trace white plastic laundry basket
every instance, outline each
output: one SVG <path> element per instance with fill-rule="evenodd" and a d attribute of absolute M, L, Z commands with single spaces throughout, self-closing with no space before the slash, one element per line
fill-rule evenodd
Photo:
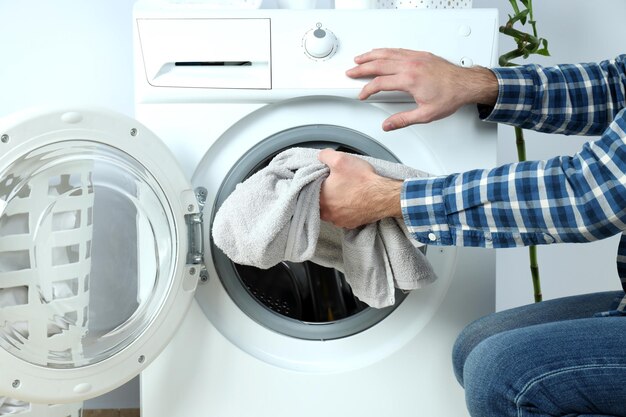
<path fill-rule="evenodd" d="M 82 340 L 87 331 L 89 296 L 89 274 L 91 263 L 89 248 L 92 238 L 91 219 L 94 199 L 91 181 L 91 163 L 78 162 L 73 164 L 71 172 L 63 170 L 48 178 L 39 177 L 30 181 L 28 188 L 2 212 L 0 219 L 0 283 L 10 283 L 9 287 L 0 284 L 0 345 L 7 350 L 13 346 L 30 350 L 33 361 L 43 365 L 55 359 L 51 355 L 66 356 L 79 361 L 82 354 Z M 64 404 L 59 405 L 33 404 L 7 397 L 0 397 L 0 416 L 13 415 L 21 417 L 80 417 L 82 413 L 82 403 Z M 15 178 L 9 176 L 0 181 L 0 199 L 7 200 Z M 49 239 L 29 239 L 27 232 L 37 227 L 43 229 L 36 236 L 49 236 Z M 66 275 L 51 271 L 55 266 L 72 264 Z M 55 275 L 56 279 L 48 281 L 37 277 Z M 47 321 L 37 316 L 43 312 L 47 315 Z"/>

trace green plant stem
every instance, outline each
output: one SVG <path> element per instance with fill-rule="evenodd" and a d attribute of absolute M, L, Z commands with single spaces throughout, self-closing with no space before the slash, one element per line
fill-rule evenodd
<path fill-rule="evenodd" d="M 512 37 L 516 44 L 516 49 L 510 51 L 500 56 L 499 61 L 499 65 L 503 67 L 509 67 L 518 66 L 512 60 L 519 58 L 527 58 L 532 54 L 536 54 L 545 56 L 549 56 L 548 47 L 548 40 L 538 37 L 537 33 L 536 24 L 533 14 L 532 0 L 519 0 L 524 9 L 520 8 L 517 0 L 509 0 L 515 15 L 509 15 L 509 19 L 505 25 L 499 28 L 500 33 Z M 537 249 L 534 245 L 529 247 L 530 267 L 533 285 L 535 302 L 542 301 L 542 296 L 538 263 L 537 258 Z M 516 127 L 515 131 L 518 160 L 521 162 L 526 160 L 526 149 L 523 131 L 521 128 Z M 532 34 L 518 30 L 512 27 L 519 22 L 523 27 L 528 22 L 532 30 Z"/>
<path fill-rule="evenodd" d="M 517 64 L 512 63 L 511 60 L 518 58 L 524 55 L 524 52 L 523 52 L 518 49 L 516 49 L 504 54 L 499 57 L 499 65 L 502 66 L 506 66 L 508 67 L 513 66 L 517 66 Z"/>
<path fill-rule="evenodd" d="M 537 255 L 537 247 L 533 245 L 528 247 L 530 262 L 530 268 L 533 286 L 534 301 L 538 302 L 542 301 L 542 295 L 540 277 Z M 516 146 L 517 150 L 518 160 L 521 162 L 526 161 L 526 149 L 523 129 L 519 127 L 515 127 Z"/>
<path fill-rule="evenodd" d="M 524 137 L 523 129 L 519 127 L 514 127 L 515 133 L 516 143 L 518 159 L 521 163 L 522 162 L 527 160 L 526 155 L 525 138 Z"/>
<path fill-rule="evenodd" d="M 510 25 L 512 21 L 509 21 L 506 26 L 499 27 L 499 31 L 504 34 L 513 37 L 517 44 L 517 48 L 500 56 L 499 61 L 499 65 L 504 66 L 516 66 L 510 62 L 514 59 L 521 57 L 527 58 L 532 53 L 538 50 L 541 44 L 541 40 L 535 36 L 520 31 L 512 28 Z"/>
<path fill-rule="evenodd" d="M 512 36 L 518 43 L 527 43 L 533 46 L 539 46 L 540 42 L 540 39 L 532 35 L 518 30 L 508 26 L 508 24 L 505 26 L 501 26 L 499 29 L 500 32 L 506 35 Z"/>
<path fill-rule="evenodd" d="M 517 13 L 507 21 L 506 26 L 508 27 L 512 27 L 516 22 L 521 21 L 527 16 L 525 14 Z"/>
<path fill-rule="evenodd" d="M 533 285 L 534 301 L 537 302 L 541 302 L 542 300 L 541 282 L 540 279 L 538 263 L 537 258 L 537 247 L 533 245 L 528 248 L 529 249 L 530 267 Z"/>

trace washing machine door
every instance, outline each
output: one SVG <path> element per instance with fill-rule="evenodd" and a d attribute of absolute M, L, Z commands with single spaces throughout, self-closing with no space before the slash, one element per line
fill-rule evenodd
<path fill-rule="evenodd" d="M 382 309 L 370 308 L 355 296 L 344 276 L 337 271 L 307 262 L 301 264 L 283 262 L 267 270 L 261 270 L 233 263 L 207 238 L 205 261 L 209 278 L 198 286 L 196 298 L 207 319 L 233 344 L 253 357 L 272 365 L 296 372 L 331 373 L 360 369 L 382 360 L 402 348 L 428 325 L 438 312 L 451 283 L 456 266 L 456 247 L 432 247 L 426 251 L 426 256 L 438 277 L 438 281 L 408 295 L 399 290 L 395 294 L 396 304 Z M 262 107 L 242 119 L 223 134 L 204 155 L 192 178 L 194 189 L 205 190 L 204 225 L 206 238 L 210 237 L 211 223 L 217 210 L 238 184 L 263 167 L 279 152 L 294 147 L 330 148 L 403 163 L 433 174 L 444 173 L 444 167 L 418 130 L 413 127 L 383 134 L 379 125 L 389 114 L 388 109 L 356 100 L 325 96 L 310 96 L 281 101 Z M 452 133 L 439 125 L 436 132 L 443 138 Z"/>
<path fill-rule="evenodd" d="M 106 393 L 136 376 L 161 350 L 173 335 L 191 302 L 202 266 L 190 248 L 194 240 L 188 232 L 199 219 L 199 207 L 190 186 L 166 146 L 155 136 L 132 119 L 105 111 L 81 110 L 17 116 L 0 122 L 0 395 L 37 403 L 60 403 L 80 401 Z"/>

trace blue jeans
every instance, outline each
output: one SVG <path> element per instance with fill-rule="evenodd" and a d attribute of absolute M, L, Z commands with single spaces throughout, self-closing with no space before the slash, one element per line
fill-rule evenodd
<path fill-rule="evenodd" d="M 468 410 L 473 417 L 545 417 L 549 416 L 626 417 L 626 317 L 592 317 L 595 313 L 609 310 L 615 298 L 624 294 L 620 291 L 590 294 L 546 301 L 489 315 L 469 325 L 459 336 L 453 349 L 453 364 L 457 379 L 465 389 Z"/>

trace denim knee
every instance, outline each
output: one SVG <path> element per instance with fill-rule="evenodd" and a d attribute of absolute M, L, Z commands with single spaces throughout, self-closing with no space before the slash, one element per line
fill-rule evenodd
<path fill-rule="evenodd" d="M 463 376 L 465 364 L 468 356 L 477 345 L 485 339 L 493 334 L 493 327 L 487 323 L 489 316 L 471 322 L 458 336 L 453 347 L 452 354 L 452 360 L 454 373 L 457 380 L 461 386 L 464 386 L 464 380 Z"/>
<path fill-rule="evenodd" d="M 495 335 L 479 342 L 468 354 L 464 361 L 462 369 L 463 373 L 461 377 L 464 385 L 467 405 L 470 415 L 484 417 L 513 415 L 510 413 L 514 403 L 511 376 L 511 366 L 516 360 L 508 343 L 502 343 L 502 337 Z"/>

